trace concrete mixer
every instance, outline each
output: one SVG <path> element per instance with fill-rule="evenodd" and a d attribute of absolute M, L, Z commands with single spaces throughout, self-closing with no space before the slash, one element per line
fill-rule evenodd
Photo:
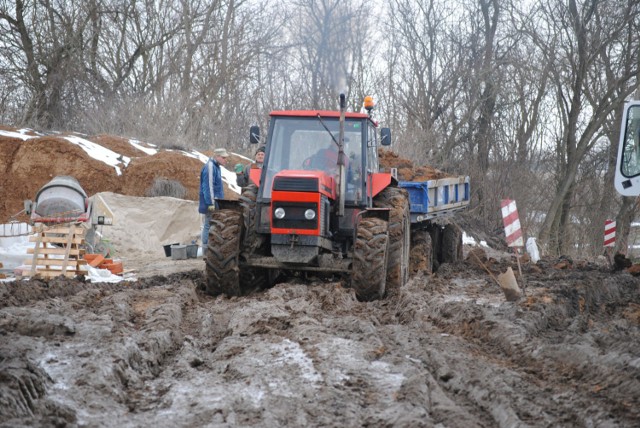
<path fill-rule="evenodd" d="M 30 213 L 32 223 L 39 223 L 50 224 L 74 222 L 86 222 L 89 220 L 90 210 L 89 198 L 84 190 L 76 179 L 70 176 L 57 176 L 41 188 L 36 195 L 35 202 L 27 201 L 25 208 L 28 214 Z M 30 203 L 30 207 L 26 206 Z"/>
<path fill-rule="evenodd" d="M 27 200 L 24 204 L 26 214 L 30 215 L 30 221 L 32 225 L 39 224 L 50 226 L 58 224 L 71 223 L 80 224 L 86 228 L 85 236 L 86 248 L 88 252 L 106 254 L 110 251 L 107 244 L 101 240 L 101 235 L 97 230 L 98 226 L 113 224 L 113 213 L 100 195 L 88 197 L 78 180 L 71 176 L 57 176 L 38 190 L 35 201 Z"/>

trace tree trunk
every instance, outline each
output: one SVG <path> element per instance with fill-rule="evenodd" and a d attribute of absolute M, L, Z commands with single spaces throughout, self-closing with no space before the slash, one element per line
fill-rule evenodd
<path fill-rule="evenodd" d="M 626 255 L 628 250 L 629 241 L 629 237 L 631 229 L 630 224 L 638 213 L 638 197 L 622 197 L 622 204 L 616 218 L 616 238 L 614 248 L 614 252 L 619 252 Z"/>

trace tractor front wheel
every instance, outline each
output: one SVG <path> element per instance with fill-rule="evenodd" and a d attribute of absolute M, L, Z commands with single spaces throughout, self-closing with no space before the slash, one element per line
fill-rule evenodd
<path fill-rule="evenodd" d="M 208 245 L 205 257 L 206 271 L 206 292 L 212 295 L 225 294 L 229 296 L 237 296 L 242 295 L 244 291 L 240 284 L 239 263 L 240 246 L 243 222 L 241 213 L 231 210 L 216 210 L 211 215 L 210 227 L 208 235 Z"/>
<path fill-rule="evenodd" d="M 240 198 L 240 204 L 242 208 L 244 228 L 244 239 L 243 246 L 247 252 L 246 256 L 250 256 L 254 251 L 262 246 L 264 238 L 257 233 L 257 205 L 256 201 L 257 199 L 258 187 L 254 184 L 250 184 L 243 189 Z"/>
<path fill-rule="evenodd" d="M 387 271 L 389 236 L 388 238 L 388 223 L 380 218 L 364 218 L 357 224 L 356 237 L 353 248 L 353 256 L 351 285 L 359 301 L 371 301 L 384 297 Z"/>

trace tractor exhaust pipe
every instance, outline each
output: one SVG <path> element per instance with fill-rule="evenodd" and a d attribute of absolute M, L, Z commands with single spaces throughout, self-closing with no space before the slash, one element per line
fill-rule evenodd
<path fill-rule="evenodd" d="M 339 149 L 338 157 L 339 179 L 338 212 L 338 216 L 344 216 L 346 184 L 345 179 L 345 164 L 344 141 L 345 118 L 346 108 L 346 104 L 345 93 L 340 93 L 340 108 L 338 150 Z"/>

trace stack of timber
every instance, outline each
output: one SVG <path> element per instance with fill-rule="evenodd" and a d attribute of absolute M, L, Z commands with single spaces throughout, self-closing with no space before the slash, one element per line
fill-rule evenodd
<path fill-rule="evenodd" d="M 85 228 L 78 224 L 65 224 L 50 226 L 36 224 L 33 231 L 36 235 L 29 238 L 30 242 L 35 242 L 35 247 L 28 249 L 28 254 L 33 254 L 32 259 L 24 262 L 32 268 L 23 272 L 24 276 L 54 277 L 59 276 L 73 277 L 79 275 L 87 275 L 86 261 L 82 257 L 85 251 L 82 247 L 85 243 L 84 238 Z"/>

